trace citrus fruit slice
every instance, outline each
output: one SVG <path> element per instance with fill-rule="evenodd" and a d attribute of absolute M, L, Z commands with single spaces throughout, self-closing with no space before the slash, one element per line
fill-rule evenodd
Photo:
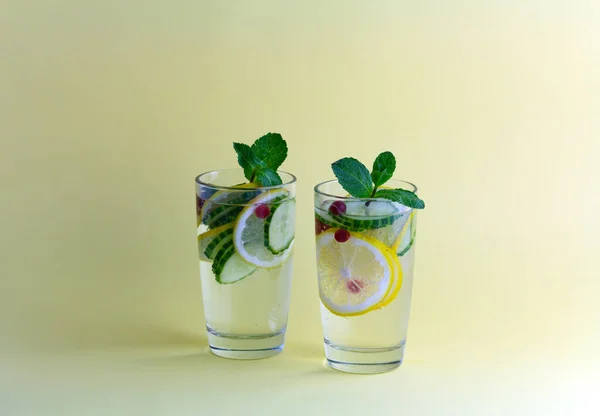
<path fill-rule="evenodd" d="M 254 266 L 267 269 L 275 268 L 281 266 L 288 258 L 292 252 L 294 243 L 293 237 L 287 248 L 277 254 L 272 253 L 265 244 L 265 231 L 266 217 L 262 214 L 267 210 L 263 207 L 269 207 L 270 204 L 289 198 L 289 193 L 283 189 L 265 192 L 250 201 L 248 206 L 243 209 L 239 215 L 234 230 L 234 244 L 237 252 L 243 260 Z M 293 223 L 284 222 L 280 224 L 281 228 L 280 233 L 285 236 L 289 236 L 293 231 Z"/>
<path fill-rule="evenodd" d="M 379 242 L 368 238 L 351 235 L 338 243 L 335 230 L 329 230 L 317 236 L 317 264 L 319 279 L 319 290 L 321 301 L 326 308 L 333 313 L 340 316 L 356 316 L 364 314 L 379 307 L 393 287 L 394 279 L 394 266 L 388 253 L 389 249 Z"/>
<path fill-rule="evenodd" d="M 229 223 L 205 232 L 198 235 L 198 251 L 200 260 L 207 261 L 211 261 L 220 247 L 227 239 L 232 240 L 232 235 L 233 223 Z"/>
<path fill-rule="evenodd" d="M 393 267 L 393 280 L 392 285 L 385 298 L 377 308 L 381 308 L 389 305 L 397 296 L 402 286 L 403 280 L 403 276 L 402 267 L 400 262 L 395 252 L 388 248 L 385 251 L 385 253 Z"/>

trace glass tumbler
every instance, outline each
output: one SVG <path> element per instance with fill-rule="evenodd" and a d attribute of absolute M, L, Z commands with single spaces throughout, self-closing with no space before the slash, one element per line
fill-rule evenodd
<path fill-rule="evenodd" d="M 336 180 L 320 183 L 315 188 L 315 221 L 317 270 L 325 351 L 328 364 L 334 369 L 354 373 L 379 373 L 394 369 L 401 365 L 403 358 L 408 326 L 415 255 L 416 210 L 386 199 L 350 197 Z M 411 183 L 391 179 L 386 185 L 416 192 L 416 187 Z"/>
<path fill-rule="evenodd" d="M 283 350 L 289 307 L 295 227 L 295 176 L 285 172 L 278 172 L 283 181 L 283 185 L 264 187 L 247 183 L 242 169 L 229 169 L 207 172 L 200 175 L 195 180 L 196 190 L 198 249 L 203 302 L 209 345 L 212 352 L 221 357 L 239 359 L 251 359 L 266 358 L 277 354 Z"/>

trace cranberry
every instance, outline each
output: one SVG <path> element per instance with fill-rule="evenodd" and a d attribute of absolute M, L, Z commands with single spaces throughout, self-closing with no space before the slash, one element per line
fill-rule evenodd
<path fill-rule="evenodd" d="M 344 214 L 346 211 L 346 204 L 342 201 L 338 200 L 333 202 L 329 208 L 329 212 L 333 215 L 335 216 Z"/>
<path fill-rule="evenodd" d="M 364 285 L 361 281 L 357 279 L 355 279 L 347 281 L 346 286 L 348 291 L 354 294 L 356 294 L 360 292 L 364 287 Z"/>
<path fill-rule="evenodd" d="M 262 204 L 258 205 L 257 205 L 254 211 L 256 217 L 261 218 L 259 219 L 264 219 L 268 217 L 270 213 L 270 209 L 269 206 Z"/>
<path fill-rule="evenodd" d="M 206 200 L 200 197 L 196 196 L 196 203 L 197 211 L 197 215 L 200 216 L 202 208 Z"/>
<path fill-rule="evenodd" d="M 349 231 L 344 229 L 339 229 L 335 232 L 334 236 L 336 241 L 342 243 L 346 242 L 350 239 L 351 235 Z"/>
<path fill-rule="evenodd" d="M 323 232 L 326 231 L 331 228 L 329 225 L 323 223 L 319 220 L 316 217 L 315 219 L 315 234 L 318 235 Z"/>

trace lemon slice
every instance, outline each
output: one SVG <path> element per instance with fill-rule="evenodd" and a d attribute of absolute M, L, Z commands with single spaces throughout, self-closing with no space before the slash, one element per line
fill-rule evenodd
<path fill-rule="evenodd" d="M 394 266 L 388 253 L 389 249 L 379 242 L 368 238 L 351 235 L 349 239 L 343 243 L 336 241 L 334 229 L 320 234 L 317 238 L 317 264 L 319 279 L 319 289 L 321 301 L 326 308 L 333 313 L 340 316 L 355 316 L 364 314 L 374 309 L 379 308 L 394 285 Z"/>
<path fill-rule="evenodd" d="M 381 308 L 389 305 L 397 296 L 402 286 L 403 280 L 403 276 L 402 267 L 398 257 L 395 252 L 387 248 L 384 252 L 388 258 L 393 267 L 393 280 L 392 285 L 385 298 L 380 305 L 377 306 Z"/>
<path fill-rule="evenodd" d="M 268 205 L 274 202 L 280 202 L 290 196 L 286 190 L 280 189 L 263 193 L 249 202 L 250 205 L 244 208 L 239 215 L 234 230 L 234 244 L 237 252 L 243 260 L 250 264 L 260 268 L 269 269 L 280 267 L 289 257 L 292 252 L 294 244 L 293 238 L 285 250 L 275 254 L 265 245 L 265 228 L 266 218 L 261 218 L 255 214 L 256 207 L 262 205 Z M 291 223 L 279 224 L 280 227 L 293 227 L 293 222 Z M 282 230 L 280 232 L 286 234 L 293 233 L 293 230 Z"/>

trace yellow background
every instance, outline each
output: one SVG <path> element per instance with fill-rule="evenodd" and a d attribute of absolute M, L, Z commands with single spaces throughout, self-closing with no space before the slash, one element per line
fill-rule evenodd
<path fill-rule="evenodd" d="M 0 201 L 0 345 L 4 369 L 0 378 L 0 407 L 7 414 L 216 414 L 217 410 L 261 414 L 284 410 L 290 414 L 360 414 L 381 405 L 380 414 L 593 414 L 600 350 L 599 276 L 600 226 L 600 3 L 596 1 L 315 1 L 24 1 L 3 3 L 0 14 L 0 168 L 3 192 Z M 371 377 L 346 376 L 323 368 L 313 243 L 312 186 L 332 176 L 328 164 L 343 156 L 356 156 L 368 164 L 382 150 L 392 150 L 399 159 L 396 177 L 416 182 L 428 207 L 420 214 L 412 313 L 405 366 L 394 373 Z M 195 244 L 194 176 L 202 171 L 236 166 L 231 141 L 250 142 L 269 130 L 283 133 L 291 152 L 283 168 L 297 175 L 299 208 L 294 282 L 286 352 L 273 360 L 246 363 L 221 360 L 207 354 Z"/>

